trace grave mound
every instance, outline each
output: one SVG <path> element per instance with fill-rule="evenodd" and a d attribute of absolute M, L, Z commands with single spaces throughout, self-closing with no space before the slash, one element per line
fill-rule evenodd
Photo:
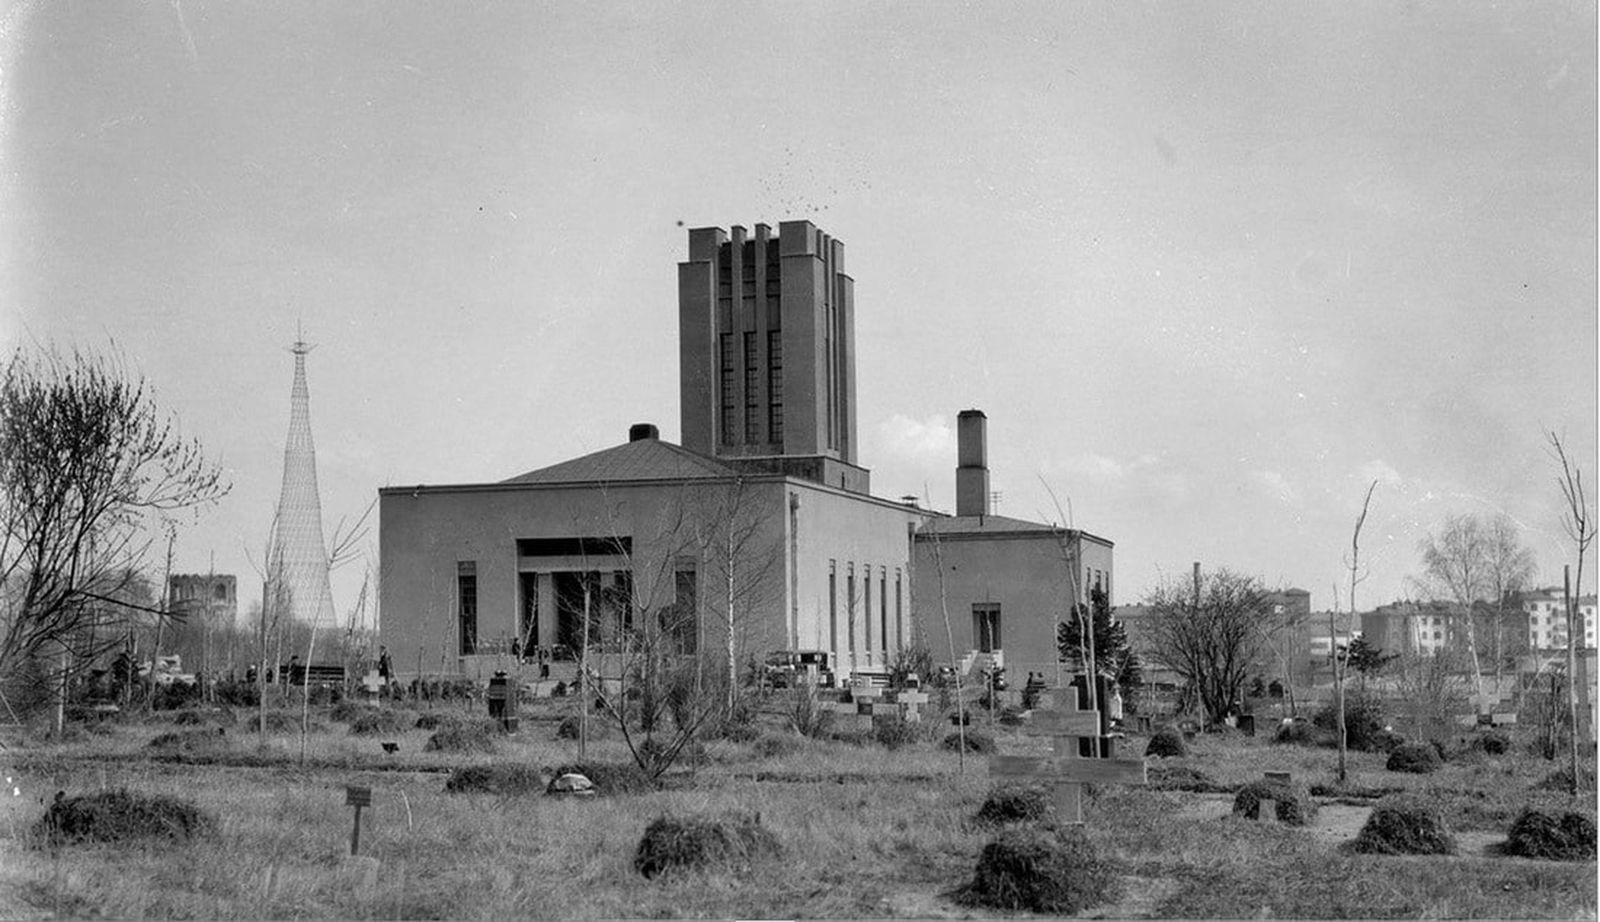
<path fill-rule="evenodd" d="M 228 747 L 228 741 L 223 728 L 214 729 L 178 731 L 159 734 L 147 744 L 147 748 L 170 754 L 183 753 L 214 752 Z"/>
<path fill-rule="evenodd" d="M 368 707 L 351 714 L 348 719 L 349 731 L 352 735 L 390 735 L 401 733 L 414 726 L 416 722 L 410 713 L 384 708 Z"/>
<path fill-rule="evenodd" d="M 30 830 L 33 841 L 38 847 L 80 843 L 111 843 L 141 840 L 186 840 L 214 834 L 217 828 L 215 820 L 193 804 L 165 795 L 140 794 L 122 788 L 73 797 L 59 794 L 46 813 Z"/>
<path fill-rule="evenodd" d="M 1504 849 L 1506 853 L 1525 857 L 1569 861 L 1593 860 L 1596 856 L 1596 823 L 1593 817 L 1571 811 L 1560 815 L 1525 808 L 1511 827 Z"/>
<path fill-rule="evenodd" d="M 1147 745 L 1145 752 L 1146 757 L 1182 757 L 1187 755 L 1187 747 L 1182 734 L 1177 730 L 1170 728 L 1163 728 L 1154 734 Z"/>
<path fill-rule="evenodd" d="M 1259 820 L 1261 805 L 1265 800 L 1274 802 L 1274 817 L 1284 825 L 1307 826 L 1315 819 L 1317 806 L 1304 785 L 1262 779 L 1251 782 L 1239 790 L 1235 797 L 1232 809 L 1233 815 L 1252 820 Z"/>
<path fill-rule="evenodd" d="M 1220 784 L 1201 770 L 1182 765 L 1155 765 L 1148 768 L 1148 785 L 1155 790 L 1165 790 L 1186 791 L 1198 793 L 1231 793 L 1234 788 Z"/>
<path fill-rule="evenodd" d="M 179 726 L 202 726 L 212 723 L 227 725 L 232 725 L 237 721 L 233 710 L 225 708 L 214 708 L 209 710 L 195 709 L 184 709 L 175 713 L 172 720 L 173 724 Z"/>
<path fill-rule="evenodd" d="M 633 762 L 583 762 L 566 764 L 551 769 L 547 774 L 556 778 L 568 774 L 581 774 L 592 782 L 597 793 L 604 795 L 623 795 L 643 793 L 655 790 L 656 786 L 651 776 Z"/>
<path fill-rule="evenodd" d="M 780 853 L 781 847 L 776 835 L 761 825 L 759 815 L 738 815 L 716 818 L 681 818 L 663 815 L 652 821 L 643 834 L 634 857 L 634 869 L 647 878 L 653 878 L 672 868 L 702 868 L 746 863 L 755 858 Z"/>
<path fill-rule="evenodd" d="M 496 750 L 497 740 L 493 725 L 484 723 L 444 725 L 435 731 L 424 746 L 425 751 L 434 751 L 452 753 L 488 753 Z"/>
<path fill-rule="evenodd" d="M 966 751 L 985 755 L 997 753 L 997 746 L 993 737 L 985 733 L 968 729 L 964 735 Z M 945 736 L 941 744 L 943 749 L 954 752 L 960 751 L 962 743 L 962 734 L 954 731 Z"/>
<path fill-rule="evenodd" d="M 1444 822 L 1438 805 L 1407 795 L 1381 800 L 1349 847 L 1353 852 L 1398 855 L 1455 854 L 1456 842 Z"/>
<path fill-rule="evenodd" d="M 1442 766 L 1442 760 L 1438 749 L 1433 743 L 1407 743 L 1395 749 L 1389 756 L 1385 765 L 1386 769 L 1391 771 L 1424 774 L 1436 771 Z"/>
<path fill-rule="evenodd" d="M 276 733 L 300 732 L 302 713 L 294 710 L 271 710 L 265 714 L 265 732 Z M 244 729 L 249 732 L 258 732 L 262 725 L 260 712 L 254 712 L 245 722 Z M 319 732 L 326 729 L 325 725 L 308 717 L 306 721 L 307 732 Z"/>
<path fill-rule="evenodd" d="M 775 758 L 793 754 L 802 750 L 805 746 L 804 739 L 796 734 L 782 733 L 772 733 L 763 735 L 756 740 L 753 748 L 756 755 L 761 758 Z"/>
<path fill-rule="evenodd" d="M 1118 884 L 1109 866 L 1099 857 L 1081 829 L 1054 827 L 1015 827 L 1004 830 L 983 847 L 973 880 L 953 894 L 956 901 L 964 905 L 1057 914 L 1073 914 L 1116 898 Z"/>
<path fill-rule="evenodd" d="M 556 739 L 579 740 L 582 730 L 580 717 L 570 715 L 561 719 L 557 726 L 556 733 Z M 603 738 L 607 735 L 607 726 L 599 720 L 591 719 L 588 723 L 588 735 L 591 740 Z"/>
<path fill-rule="evenodd" d="M 544 793 L 547 780 L 541 772 L 530 766 L 514 763 L 492 763 L 485 765 L 466 766 L 452 770 L 444 789 L 446 793 L 486 793 L 507 796 L 531 795 Z"/>
<path fill-rule="evenodd" d="M 1496 756 L 1503 755 L 1509 752 L 1511 748 L 1511 738 L 1505 733 L 1497 730 L 1488 732 L 1474 738 L 1472 744 L 1472 748 L 1487 755 Z"/>
<path fill-rule="evenodd" d="M 1003 785 L 991 790 L 975 817 L 977 824 L 996 825 L 1037 821 L 1050 817 L 1052 813 L 1052 803 L 1050 793 L 1042 787 L 1025 785 Z"/>

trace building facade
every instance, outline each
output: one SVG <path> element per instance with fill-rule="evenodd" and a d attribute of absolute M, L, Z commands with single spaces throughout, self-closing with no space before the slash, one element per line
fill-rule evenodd
<path fill-rule="evenodd" d="M 1054 668 L 1055 615 L 1097 585 L 1111 592 L 1112 542 L 1082 532 L 988 515 L 985 414 L 967 410 L 958 420 L 957 513 L 953 516 L 870 495 L 870 476 L 857 457 L 853 280 L 843 272 L 843 245 L 805 220 L 755 228 L 689 230 L 689 259 L 679 265 L 680 446 L 662 440 L 655 425 L 635 424 L 626 443 L 492 483 L 383 488 L 379 493 L 381 636 L 399 673 L 483 676 L 532 650 L 561 661 L 586 643 L 603 656 L 640 630 L 654 632 L 676 654 L 729 650 L 743 663 L 777 651 L 824 651 L 837 677 L 888 672 L 900 650 L 920 642 L 948 661 L 939 599 L 958 607 L 956 663 L 1004 651 L 1031 670 Z"/>

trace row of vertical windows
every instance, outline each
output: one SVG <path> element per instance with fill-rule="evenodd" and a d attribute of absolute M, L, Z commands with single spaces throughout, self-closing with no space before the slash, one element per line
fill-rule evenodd
<path fill-rule="evenodd" d="M 887 566 L 878 567 L 877 603 L 877 618 L 874 624 L 873 575 L 871 564 L 862 566 L 861 610 L 863 617 L 864 652 L 880 651 L 886 664 L 890 650 L 889 639 L 891 634 L 888 592 L 889 578 Z M 857 636 L 856 623 L 857 603 L 855 563 L 847 563 L 845 585 L 845 650 L 851 654 L 855 654 Z M 831 650 L 839 652 L 839 611 L 837 562 L 830 559 L 828 578 L 829 640 Z M 901 570 L 897 568 L 894 573 L 894 634 L 898 642 L 904 642 L 903 582 Z"/>
<path fill-rule="evenodd" d="M 747 444 L 759 442 L 759 397 L 758 392 L 759 360 L 756 333 L 746 331 L 743 335 L 744 360 L 745 415 L 744 422 L 744 439 Z"/>
<path fill-rule="evenodd" d="M 773 330 L 768 332 L 768 415 L 769 441 L 773 443 L 781 443 L 783 439 L 783 361 L 781 331 Z"/>
<path fill-rule="evenodd" d="M 731 444 L 735 441 L 734 360 L 732 334 L 725 333 L 720 336 L 719 346 L 720 370 L 722 438 L 723 444 Z"/>

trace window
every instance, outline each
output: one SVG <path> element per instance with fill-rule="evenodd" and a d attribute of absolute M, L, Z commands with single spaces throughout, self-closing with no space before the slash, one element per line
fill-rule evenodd
<path fill-rule="evenodd" d="M 729 445 L 734 444 L 735 432 L 734 356 L 731 332 L 719 335 L 721 405 L 722 415 L 722 444 Z"/>
<path fill-rule="evenodd" d="M 459 655 L 466 656 L 476 653 L 477 630 L 477 586 L 475 561 L 460 561 L 458 565 L 458 637 Z"/>
<path fill-rule="evenodd" d="M 1001 649 L 1001 607 L 999 603 L 974 603 L 972 607 L 973 635 L 979 651 L 985 653 L 992 653 Z"/>
<path fill-rule="evenodd" d="M 889 632 L 888 628 L 887 575 L 886 568 L 880 567 L 879 591 L 880 633 L 880 648 L 886 655 L 890 649 L 888 638 Z"/>
<path fill-rule="evenodd" d="M 213 595 L 214 599 L 220 601 L 226 601 L 228 598 L 228 588 L 226 584 L 219 584 L 214 588 Z"/>
<path fill-rule="evenodd" d="M 697 574 L 694 568 L 681 565 L 675 572 L 674 580 L 675 592 L 673 604 L 663 612 L 661 628 L 663 633 L 671 637 L 678 654 L 693 654 L 697 652 L 698 629 L 697 604 Z"/>
<path fill-rule="evenodd" d="M 848 649 L 853 655 L 856 648 L 856 581 L 853 563 L 847 565 L 846 594 L 847 619 L 848 631 Z"/>
<path fill-rule="evenodd" d="M 863 568 L 863 586 L 864 626 L 865 640 L 864 649 L 870 653 L 873 647 L 872 567 L 866 564 Z"/>
<path fill-rule="evenodd" d="M 829 637 L 830 651 L 836 655 L 838 650 L 837 633 L 837 582 L 836 563 L 833 559 L 829 561 L 828 584 L 829 626 Z"/>
<path fill-rule="evenodd" d="M 895 575 L 895 618 L 897 639 L 903 643 L 904 635 L 902 583 L 901 571 L 897 568 Z"/>
<path fill-rule="evenodd" d="M 782 343 L 780 331 L 773 330 L 768 332 L 768 409 L 769 441 L 773 443 L 781 443 L 783 439 L 783 408 Z"/>
<path fill-rule="evenodd" d="M 746 444 L 754 444 L 760 441 L 759 432 L 759 402 L 758 383 L 759 367 L 756 332 L 745 332 L 743 336 L 745 404 L 744 439 Z"/>

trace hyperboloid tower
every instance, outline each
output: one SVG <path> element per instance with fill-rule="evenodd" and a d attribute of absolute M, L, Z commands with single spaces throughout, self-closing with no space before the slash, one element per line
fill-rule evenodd
<path fill-rule="evenodd" d="M 290 419 L 284 458 L 282 485 L 269 544 L 264 605 L 268 618 L 277 617 L 281 627 L 297 622 L 333 627 L 334 623 L 327 548 L 324 539 L 311 424 L 305 358 L 313 347 L 299 338 L 290 349 L 295 357 Z"/>

